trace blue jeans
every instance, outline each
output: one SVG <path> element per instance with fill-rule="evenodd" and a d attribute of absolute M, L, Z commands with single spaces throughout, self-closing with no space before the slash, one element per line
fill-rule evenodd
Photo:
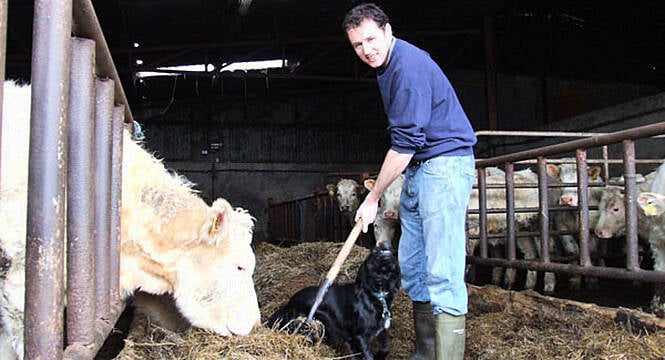
<path fill-rule="evenodd" d="M 465 224 L 467 207 L 475 175 L 475 164 L 473 155 L 466 156 L 440 156 L 427 160 L 418 167 L 408 166 L 400 200 L 400 213 L 402 233 L 399 243 L 398 255 L 402 278 L 402 285 L 406 293 L 413 301 L 430 302 L 433 306 L 435 315 L 445 312 L 456 316 L 466 314 L 468 298 L 465 281 L 466 243 Z"/>

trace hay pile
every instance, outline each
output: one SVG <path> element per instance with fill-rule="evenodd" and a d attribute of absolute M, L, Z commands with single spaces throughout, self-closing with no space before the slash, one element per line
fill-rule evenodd
<path fill-rule="evenodd" d="M 650 332 L 634 335 L 616 325 L 612 318 L 566 302 L 557 303 L 555 299 L 487 287 L 470 286 L 469 311 L 467 318 L 466 359 L 655 359 L 665 357 L 665 332 Z M 322 344 L 310 344 L 304 336 L 280 333 L 263 327 L 247 337 L 225 338 L 193 328 L 183 333 L 175 333 L 138 320 L 126 341 L 124 349 L 116 359 L 344 359 L 344 353 Z M 342 243 L 306 243 L 290 248 L 280 248 L 262 243 L 256 250 L 257 266 L 254 278 L 263 321 L 295 292 L 306 286 L 317 285 L 322 281 L 342 246 Z M 411 315 L 411 303 L 401 290 L 393 305 L 393 323 L 391 329 L 391 359 L 406 359 L 412 350 L 413 330 Z M 350 282 L 370 250 L 355 246 L 337 277 L 336 282 Z"/>

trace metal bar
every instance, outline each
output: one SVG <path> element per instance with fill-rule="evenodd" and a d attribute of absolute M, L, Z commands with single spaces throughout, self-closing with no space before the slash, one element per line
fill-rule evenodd
<path fill-rule="evenodd" d="M 484 168 L 478 168 L 478 189 L 477 187 L 478 194 L 479 225 L 480 247 L 480 256 L 484 258 L 488 258 L 488 249 L 487 226 L 487 203 L 486 180 L 486 174 Z"/>
<path fill-rule="evenodd" d="M 591 264 L 589 248 L 589 225 L 588 202 L 588 172 L 586 160 L 586 150 L 582 149 L 576 149 L 576 156 L 578 184 L 577 188 L 578 194 L 578 207 L 579 235 L 580 265 L 585 266 L 590 266 Z"/>
<path fill-rule="evenodd" d="M 95 292 L 97 318 L 108 319 L 110 311 L 109 302 L 110 281 L 109 277 L 110 265 L 110 257 L 109 253 L 111 226 L 111 178 L 112 142 L 111 137 L 113 113 L 113 101 L 114 83 L 110 80 L 96 80 L 95 132 L 95 226 L 96 232 L 95 255 L 95 277 L 96 281 Z"/>
<path fill-rule="evenodd" d="M 67 192 L 67 235 L 68 241 L 67 264 L 67 344 L 78 343 L 88 344 L 94 341 L 93 325 L 95 312 L 94 291 L 94 279 L 89 275 L 94 273 L 94 203 L 91 191 L 93 187 L 94 131 L 94 41 L 86 39 L 72 38 L 72 62 L 70 96 L 70 116 L 68 129 L 69 139 L 69 152 Z"/>
<path fill-rule="evenodd" d="M 108 320 L 102 319 L 97 319 L 93 324 L 95 335 L 94 341 L 90 344 L 80 343 L 72 343 L 66 347 L 62 355 L 62 359 L 73 360 L 90 359 L 94 359 L 100 349 L 103 345 L 106 339 L 114 327 L 124 309 L 124 303 L 122 302 L 111 304 L 111 310 Z"/>
<path fill-rule="evenodd" d="M 509 162 L 514 162 L 527 159 L 554 154 L 563 153 L 585 148 L 607 145 L 625 140 L 631 140 L 665 134 L 665 122 L 657 123 L 633 128 L 612 133 L 593 136 L 589 138 L 580 139 L 534 149 L 527 150 L 505 155 L 498 156 L 491 158 L 476 160 L 476 167 L 485 167 L 494 166 Z"/>
<path fill-rule="evenodd" d="M 64 299 L 63 263 L 64 259 L 65 180 L 66 160 L 66 130 L 69 83 L 70 39 L 72 1 L 36 0 L 34 6 L 32 62 L 31 66 L 32 94 L 30 146 L 28 206 L 26 252 L 26 285 L 24 329 L 25 359 L 59 359 L 62 355 Z"/>
<path fill-rule="evenodd" d="M 541 238 L 540 237 L 541 247 L 541 258 L 543 262 L 548 263 L 550 262 L 549 247 L 549 223 L 550 225 L 549 211 L 548 175 L 547 172 L 546 161 L 544 157 L 539 157 L 538 160 L 539 195 L 539 206 Z"/>
<path fill-rule="evenodd" d="M 467 262 L 474 264 L 497 267 L 509 267 L 518 269 L 544 271 L 551 272 L 571 274 L 578 274 L 597 277 L 625 280 L 637 280 L 646 282 L 665 283 L 665 272 L 645 270 L 630 271 L 620 268 L 604 267 L 588 266 L 586 267 L 572 264 L 550 263 L 545 263 L 537 261 L 523 260 L 509 260 L 494 258 L 483 259 L 479 257 L 467 256 Z"/>
<path fill-rule="evenodd" d="M 71 30 L 74 35 L 94 40 L 96 45 L 96 72 L 99 77 L 104 78 L 111 78 L 115 89 L 114 96 L 115 103 L 121 104 L 125 104 L 125 120 L 132 124 L 134 120 L 117 71 L 100 25 L 92 4 L 91 0 L 75 0 L 72 10 L 75 22 Z"/>
<path fill-rule="evenodd" d="M 516 243 L 515 236 L 516 232 L 515 211 L 514 194 L 515 196 L 514 183 L 514 163 L 507 163 L 505 166 L 505 174 L 506 188 L 505 195 L 507 212 L 506 216 L 507 228 L 506 226 L 507 238 L 506 244 L 507 250 L 507 258 L 511 260 L 516 259 Z"/>
<path fill-rule="evenodd" d="M 481 130 L 475 132 L 476 137 L 485 136 L 508 136 L 531 137 L 590 137 L 611 134 L 613 133 L 599 132 L 577 132 L 555 131 L 532 131 L 510 130 Z M 655 135 L 652 137 L 665 137 L 665 135 Z"/>
<path fill-rule="evenodd" d="M 122 164 L 123 134 L 123 127 L 125 110 L 125 106 L 121 105 L 116 105 L 113 110 L 113 116 L 111 128 L 111 160 L 110 217 L 109 254 L 110 258 L 109 277 L 109 298 L 111 302 L 120 302 L 120 286 L 119 282 L 120 272 L 120 247 L 121 225 L 121 207 Z"/>
<path fill-rule="evenodd" d="M 622 143 L 623 147 L 624 161 L 624 201 L 626 221 L 626 238 L 627 242 L 626 253 L 626 269 L 630 271 L 635 271 L 639 269 L 638 250 L 637 213 L 636 201 L 637 197 L 636 182 L 635 157 L 635 145 L 633 140 L 624 140 Z"/>

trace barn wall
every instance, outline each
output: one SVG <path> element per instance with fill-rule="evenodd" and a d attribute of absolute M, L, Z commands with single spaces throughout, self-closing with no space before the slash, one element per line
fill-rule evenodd
<path fill-rule="evenodd" d="M 333 85 L 327 88 L 278 96 L 260 88 L 261 84 L 253 84 L 251 96 L 247 96 L 247 87 L 226 88 L 223 96 L 213 96 L 202 91 L 199 99 L 137 104 L 132 107 L 136 118 L 144 126 L 147 146 L 173 168 L 197 184 L 204 197 L 209 201 L 220 196 L 227 198 L 235 205 L 247 208 L 257 219 L 257 240 L 266 237 L 267 219 L 267 198 L 273 198 L 277 201 L 308 195 L 337 179 L 326 175 L 335 172 L 377 172 L 389 143 L 381 101 L 375 85 L 344 87 Z M 601 84 L 520 76 L 499 75 L 497 107 L 500 129 L 519 129 L 542 128 L 553 119 L 552 99 L 560 99 L 571 93 L 583 100 L 569 104 L 565 111 L 586 111 L 657 92 L 653 88 L 620 84 Z M 477 72 L 454 71 L 448 73 L 476 130 L 487 129 L 486 91 L 477 84 L 483 84 L 484 74 Z M 645 98 L 633 105 L 635 112 L 653 102 Z M 562 129 L 567 122 L 555 122 L 558 127 Z M 610 111 L 618 120 L 620 111 Z M 579 125 L 584 122 L 573 120 L 571 124 Z"/>

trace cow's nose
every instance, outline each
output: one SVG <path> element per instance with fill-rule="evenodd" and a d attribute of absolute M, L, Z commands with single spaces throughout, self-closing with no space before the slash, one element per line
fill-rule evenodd
<path fill-rule="evenodd" d="M 560 205 L 564 205 L 575 206 L 575 201 L 574 197 L 570 196 L 562 196 L 560 199 Z"/>
<path fill-rule="evenodd" d="M 384 217 L 387 218 L 392 219 L 396 219 L 397 217 L 396 212 L 394 211 L 385 211 L 384 213 Z"/>

